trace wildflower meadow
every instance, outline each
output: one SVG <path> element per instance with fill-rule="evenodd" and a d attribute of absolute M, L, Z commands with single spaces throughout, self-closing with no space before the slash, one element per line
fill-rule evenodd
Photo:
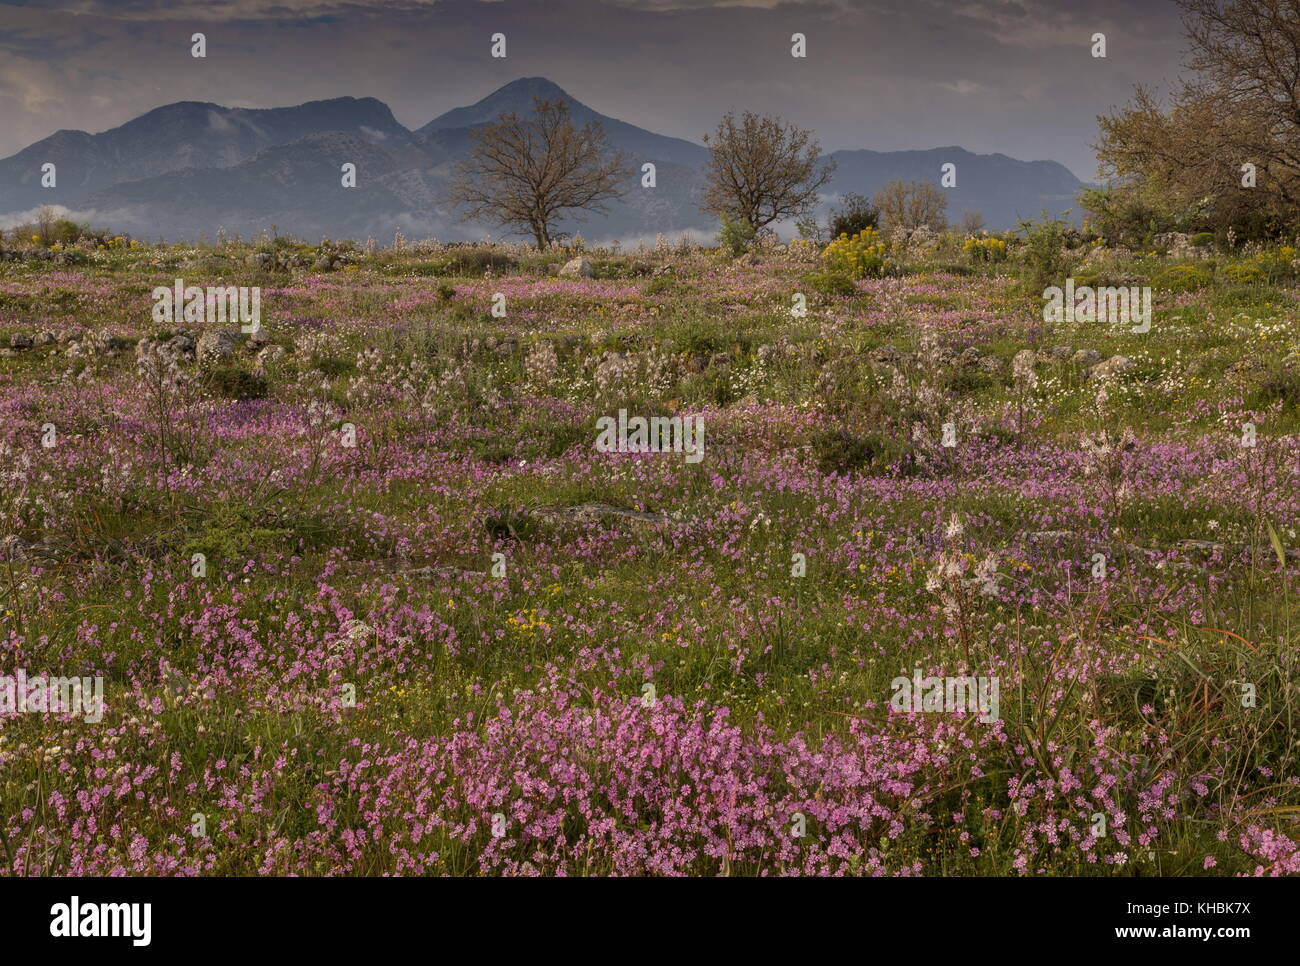
<path fill-rule="evenodd" d="M 131 243 L 14 248 L 0 273 L 0 664 L 11 683 L 0 723 L 0 866 L 7 875 L 1280 876 L 1300 872 L 1296 579 L 1300 561 L 1300 292 L 1294 247 L 1240 245 L 1226 252 L 1121 249 L 1079 233 L 1060 248 L 1079 284 L 1151 287 L 1150 323 L 1045 314 L 1025 236 L 869 232 L 829 245 L 760 238 L 743 257 L 682 239 L 639 247 L 298 243 L 284 237 L 183 246 Z M 207 292 L 259 288 L 261 318 L 192 321 Z M 11 684 L 19 672 L 99 681 L 74 708 Z"/>

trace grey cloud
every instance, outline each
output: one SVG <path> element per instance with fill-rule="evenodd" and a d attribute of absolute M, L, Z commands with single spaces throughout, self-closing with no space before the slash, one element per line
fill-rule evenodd
<path fill-rule="evenodd" d="M 8 155 L 62 127 L 101 131 L 176 99 L 266 108 L 343 95 L 379 97 L 411 128 L 450 108 L 468 104 L 518 76 L 546 76 L 598 111 L 665 134 L 699 140 L 725 110 L 746 108 L 775 113 L 815 130 L 824 147 L 888 150 L 959 144 L 974 151 L 1062 161 L 1084 179 L 1094 176 L 1095 116 L 1129 100 L 1133 82 L 1168 84 L 1178 76 L 1181 42 L 1175 5 L 1131 0 L 1080 0 L 1066 4 L 1036 0 L 877 0 L 725 4 L 677 0 L 463 0 L 359 2 L 288 0 L 262 2 L 41 0 L 21 6 L 3 5 L 7 29 L 0 40 L 0 156 Z M 209 36 L 207 60 L 189 58 L 189 34 L 199 28 Z M 489 36 L 498 30 L 507 34 L 510 54 L 504 61 L 488 57 Z M 1095 61 L 1087 51 L 1094 30 L 1107 32 L 1109 57 Z M 798 61 L 788 55 L 791 32 L 807 33 L 810 56 Z"/>

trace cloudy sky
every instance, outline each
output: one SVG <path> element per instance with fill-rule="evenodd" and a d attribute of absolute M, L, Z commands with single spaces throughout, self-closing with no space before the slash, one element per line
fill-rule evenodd
<path fill-rule="evenodd" d="M 1179 11 L 1169 0 L 454 0 L 0 0 L 0 158 L 64 127 L 101 132 L 162 104 L 191 99 L 244 107 L 276 107 L 343 95 L 378 97 L 411 129 L 522 76 L 545 76 L 597 111 L 661 133 L 699 140 L 728 108 L 776 113 L 816 131 L 824 149 L 863 148 L 889 150 L 959 145 L 973 151 L 1061 161 L 1085 181 L 1095 177 L 1095 117 L 1127 102 L 1137 82 L 1167 89 L 1179 78 L 1182 45 Z M 190 36 L 200 30 L 208 37 L 207 59 L 190 57 Z M 789 56 L 793 32 L 807 35 L 807 59 Z M 507 35 L 507 58 L 490 57 L 491 34 Z M 1091 57 L 1091 37 L 1106 34 L 1107 58 Z"/>

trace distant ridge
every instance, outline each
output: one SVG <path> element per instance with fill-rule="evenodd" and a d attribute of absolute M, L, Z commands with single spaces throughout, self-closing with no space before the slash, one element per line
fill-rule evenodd
<path fill-rule="evenodd" d="M 659 134 L 595 111 L 546 78 L 526 76 L 502 86 L 474 104 L 446 111 L 413 132 L 400 125 L 384 103 L 374 98 L 341 97 L 279 108 L 246 109 L 189 101 L 165 105 L 99 134 L 64 129 L 0 161 L 0 216 L 16 216 L 45 204 L 59 204 L 92 223 L 146 237 L 195 238 L 218 230 L 250 235 L 272 225 L 310 240 L 320 236 L 388 239 L 399 229 L 408 237 L 435 236 L 445 240 L 478 239 L 486 230 L 463 222 L 445 201 L 454 166 L 472 147 L 471 129 L 506 113 L 529 114 L 536 98 L 564 101 L 577 125 L 599 120 L 613 146 L 627 155 L 636 171 L 624 199 L 611 205 L 608 215 L 562 226 L 594 241 L 716 231 L 715 221 L 697 209 L 708 151 L 702 144 Z M 957 146 L 915 151 L 841 150 L 830 155 L 839 165 L 825 201 L 852 192 L 870 195 L 893 179 L 937 181 L 942 163 L 958 165 L 957 187 L 948 189 L 950 220 L 957 221 L 965 211 L 979 211 L 990 228 L 1007 228 L 1046 209 L 1054 214 L 1073 207 L 1082 182 L 1057 161 L 1019 161 L 1000 154 L 978 155 Z M 649 160 L 657 165 L 657 188 L 641 188 L 639 166 Z M 357 188 L 341 188 L 340 165 L 357 164 Z M 41 187 L 41 168 L 47 161 L 56 164 L 57 186 Z"/>

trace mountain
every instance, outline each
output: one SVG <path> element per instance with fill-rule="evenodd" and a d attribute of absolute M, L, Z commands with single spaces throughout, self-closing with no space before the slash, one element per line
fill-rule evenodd
<path fill-rule="evenodd" d="M 830 189 L 839 194 L 854 192 L 870 196 L 892 180 L 924 180 L 938 183 L 943 165 L 950 162 L 956 166 L 956 187 L 943 189 L 948 199 L 948 218 L 957 224 L 964 212 L 976 211 L 982 214 L 989 228 L 1003 229 L 1015 227 L 1021 219 L 1039 217 L 1044 208 L 1054 217 L 1076 206 L 1075 195 L 1084 185 L 1062 164 L 1051 161 L 1020 161 L 1001 154 L 978 155 L 956 146 L 924 150 L 883 152 L 864 150 L 840 150 L 829 155 L 838 165 Z"/>
<path fill-rule="evenodd" d="M 251 235 L 272 226 L 314 241 L 319 236 L 387 239 L 400 229 L 407 237 L 478 238 L 488 230 L 461 222 L 446 200 L 456 164 L 473 149 L 472 129 L 505 113 L 530 113 L 535 98 L 564 101 L 577 125 L 599 120 L 612 146 L 626 155 L 632 172 L 623 198 L 610 204 L 608 213 L 569 221 L 560 228 L 595 240 L 644 239 L 690 231 L 713 234 L 717 223 L 698 209 L 708 151 L 701 144 L 662 135 L 596 112 L 544 77 L 512 81 L 474 104 L 447 111 L 413 132 L 398 123 L 386 105 L 376 99 L 346 97 L 275 109 L 244 109 L 197 102 L 170 103 L 106 132 L 60 131 L 0 162 L 0 217 L 10 222 L 41 204 L 61 204 L 82 220 L 147 238 L 192 239 L 218 231 Z M 851 191 L 869 195 L 892 179 L 937 181 L 942 163 L 957 165 L 957 188 L 947 189 L 953 221 L 967 210 L 980 210 L 990 228 L 1012 227 L 1019 219 L 1073 207 L 1074 194 L 1083 185 L 1062 165 L 1048 161 L 1023 162 L 1001 155 L 979 155 L 953 146 L 914 152 L 838 151 L 831 155 L 839 166 L 824 203 Z M 41 164 L 57 164 L 57 187 L 41 188 Z M 641 187 L 641 164 L 655 162 L 657 187 Z M 356 164 L 357 187 L 343 188 L 341 165 Z"/>
<path fill-rule="evenodd" d="M 569 108 L 570 116 L 577 127 L 592 121 L 600 122 L 612 144 L 640 161 L 669 162 L 689 167 L 702 166 L 709 155 L 705 147 L 686 140 L 659 135 L 620 120 L 602 115 L 573 98 L 559 86 L 544 78 L 522 78 L 504 86 L 473 105 L 452 110 L 436 118 L 417 131 L 417 135 L 427 135 L 433 132 L 474 127 L 494 119 L 503 113 L 531 114 L 534 98 L 564 102 Z"/>
<path fill-rule="evenodd" d="M 20 211 L 40 204 L 77 202 L 102 189 L 125 182 L 202 167 L 228 168 L 266 149 L 321 131 L 348 131 L 381 141 L 390 136 L 410 136 L 378 99 L 343 97 L 284 108 L 262 109 L 227 108 L 213 103 L 179 102 L 158 108 L 101 134 L 62 130 L 0 162 L 0 212 Z M 48 161 L 56 164 L 57 184 L 53 189 L 41 188 L 41 166 Z"/>

